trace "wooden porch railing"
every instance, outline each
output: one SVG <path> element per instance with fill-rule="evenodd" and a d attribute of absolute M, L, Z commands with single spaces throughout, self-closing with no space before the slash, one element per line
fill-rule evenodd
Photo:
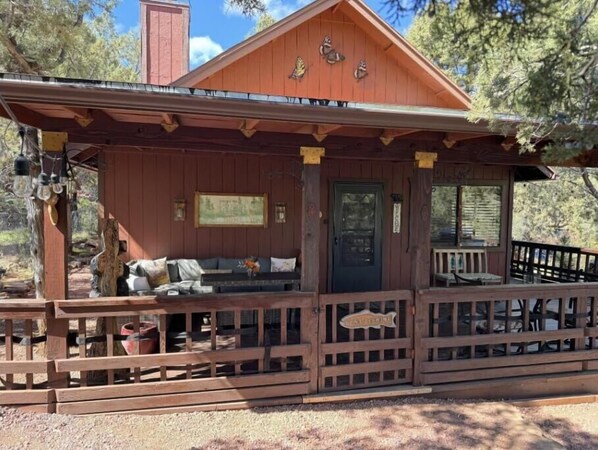
<path fill-rule="evenodd" d="M 534 274 L 540 277 L 545 281 L 562 282 L 587 282 L 598 281 L 598 250 L 587 249 L 576 247 L 564 246 L 522 241 L 512 241 L 512 246 L 510 270 L 512 277 L 523 279 L 526 274 Z"/>
<path fill-rule="evenodd" d="M 30 410 L 75 414 L 125 412 L 181 412 L 202 409 L 236 408 L 274 404 L 302 403 L 305 396 L 313 393 L 409 383 L 431 386 L 433 391 L 466 385 L 470 382 L 484 383 L 526 376 L 595 376 L 598 369 L 598 283 L 547 284 L 461 287 L 423 290 L 319 295 L 308 293 L 229 294 L 180 297 L 141 297 L 46 301 L 18 299 L 0 301 L 0 404 L 24 406 Z M 387 320 L 381 328 L 345 328 L 349 315 L 367 310 L 378 320 L 383 315 L 394 315 L 394 328 Z M 141 323 L 153 320 L 158 326 L 154 332 L 141 336 Z M 119 331 L 123 322 L 133 323 L 133 336 L 127 336 Z M 155 353 L 143 354 L 142 350 L 152 338 L 157 341 Z M 128 344 L 131 355 L 119 355 L 117 342 Z M 38 320 L 46 320 L 48 335 L 37 330 Z M 96 331 L 96 319 L 103 318 L 107 326 Z M 70 332 L 56 332 L 68 327 L 56 326 L 68 322 Z"/>
<path fill-rule="evenodd" d="M 375 292 L 320 295 L 320 351 L 319 388 L 320 392 L 406 383 L 412 382 L 413 314 L 413 291 L 390 291 L 388 292 Z M 347 329 L 339 323 L 349 315 L 366 311 L 379 315 L 390 315 L 394 312 L 394 327 L 365 328 Z"/>
<path fill-rule="evenodd" d="M 51 303 L 41 300 L 33 300 L 13 299 L 15 300 L 0 300 L 0 405 L 30 405 L 29 409 L 35 411 L 45 411 L 49 400 L 49 391 L 47 387 L 47 375 L 49 362 L 45 357 L 42 348 L 45 344 L 46 336 L 37 332 L 38 321 L 46 319 Z"/>
<path fill-rule="evenodd" d="M 316 295 L 307 293 L 281 293 L 260 295 L 230 295 L 208 296 L 107 298 L 45 302 L 20 301 L 1 304 L 0 319 L 6 343 L 3 348 L 9 361 L 0 365 L 0 373 L 8 376 L 5 390 L 0 391 L 0 404 L 49 403 L 47 378 L 34 384 L 33 376 L 37 371 L 45 375 L 50 365 L 56 375 L 67 380 L 65 387 L 52 389 L 56 401 L 49 410 L 67 414 L 149 410 L 158 408 L 184 411 L 187 405 L 209 404 L 214 408 L 223 403 L 231 404 L 260 405 L 262 400 L 284 397 L 287 403 L 297 402 L 301 395 L 316 392 L 317 362 L 314 350 L 317 345 L 317 317 L 314 312 Z M 16 333 L 15 319 L 24 319 L 24 325 L 18 329 L 31 343 L 33 319 L 68 320 L 71 332 L 64 336 L 47 336 L 48 345 L 58 347 L 69 346 L 68 357 L 49 360 L 33 361 L 32 345 L 26 346 L 22 355 L 13 352 L 14 344 L 21 337 Z M 13 373 L 25 373 L 25 383 L 18 396 L 10 395 L 16 386 Z M 140 337 L 141 322 L 148 320 L 157 323 L 157 331 Z M 131 343 L 131 355 L 117 354 L 116 341 Z M 133 336 L 125 336 L 119 331 L 124 322 L 133 322 Z M 156 353 L 142 354 L 143 347 L 154 338 L 157 342 Z M 104 331 L 96 331 L 97 318 L 105 319 Z"/>
<path fill-rule="evenodd" d="M 418 306 L 416 319 L 422 326 L 417 328 L 416 342 L 419 347 L 420 380 L 422 384 L 450 383 L 532 375 L 563 373 L 598 369 L 597 325 L 598 283 L 570 285 L 506 285 L 495 287 L 469 287 L 453 289 L 432 289 L 418 293 L 416 300 Z"/>

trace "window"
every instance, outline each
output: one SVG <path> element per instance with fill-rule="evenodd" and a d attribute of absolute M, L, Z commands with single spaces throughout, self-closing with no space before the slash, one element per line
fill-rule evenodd
<path fill-rule="evenodd" d="M 448 185 L 434 185 L 432 195 L 431 241 L 433 246 L 458 246 L 495 247 L 500 246 L 501 208 L 502 186 Z"/>

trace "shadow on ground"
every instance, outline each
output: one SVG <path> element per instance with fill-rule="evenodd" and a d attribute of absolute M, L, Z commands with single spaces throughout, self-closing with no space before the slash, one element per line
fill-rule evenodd
<path fill-rule="evenodd" d="M 372 449 L 393 448 L 426 449 L 484 448 L 489 449 L 556 449 L 560 448 L 593 449 L 598 448 L 598 435 L 581 431 L 572 423 L 565 420 L 545 420 L 537 422 L 523 416 L 521 410 L 507 403 L 474 401 L 460 402 L 445 400 L 403 399 L 395 400 L 316 405 L 306 405 L 255 409 L 254 413 L 260 416 L 254 425 L 264 424 L 264 439 L 246 439 L 238 435 L 233 439 L 216 439 L 203 442 L 193 448 L 212 449 L 247 448 L 264 450 L 306 448 L 337 449 Z M 291 426 L 276 427 L 276 415 L 285 414 L 301 415 L 295 429 Z M 284 428 L 284 436 L 279 435 Z"/>

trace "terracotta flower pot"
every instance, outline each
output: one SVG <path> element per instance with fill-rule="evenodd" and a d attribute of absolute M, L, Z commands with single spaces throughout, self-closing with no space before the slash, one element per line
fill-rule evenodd
<path fill-rule="evenodd" d="M 139 341 L 139 354 L 148 354 L 153 353 L 157 345 L 158 339 L 157 332 L 158 334 L 157 325 L 153 322 L 140 322 Z M 135 341 L 131 340 L 121 342 L 127 354 L 131 355 L 135 353 Z M 134 334 L 133 322 L 130 322 L 123 325 L 121 329 L 121 335 L 125 336 L 129 336 Z"/>

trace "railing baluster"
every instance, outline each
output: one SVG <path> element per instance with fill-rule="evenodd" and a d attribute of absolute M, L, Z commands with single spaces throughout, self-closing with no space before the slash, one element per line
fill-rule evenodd
<path fill-rule="evenodd" d="M 488 334 L 494 334 L 494 330 L 495 324 L 494 325 L 495 307 L 495 303 L 493 299 L 488 302 L 488 307 L 487 311 L 488 313 L 487 322 Z M 488 356 L 493 358 L 494 349 L 494 345 L 490 344 L 488 347 Z"/>
<path fill-rule="evenodd" d="M 29 339 L 29 343 L 25 346 L 26 352 L 26 360 L 31 361 L 33 358 L 33 345 L 32 341 L 33 337 L 33 328 L 31 319 L 26 319 L 24 325 L 24 332 L 25 336 Z M 26 373 L 26 389 L 33 389 L 33 373 Z"/>
<path fill-rule="evenodd" d="M 5 336 L 6 358 L 7 361 L 13 361 L 13 320 L 9 319 L 5 319 Z M 6 389 L 13 389 L 13 382 L 14 378 L 12 374 L 6 374 Z"/>
<path fill-rule="evenodd" d="M 79 357 L 83 359 L 86 358 L 86 346 L 87 348 L 86 339 L 86 319 L 81 317 L 78 321 L 78 327 L 79 349 Z M 80 386 L 87 386 L 87 371 L 80 371 Z"/>
<path fill-rule="evenodd" d="M 524 331 L 529 331 L 531 326 L 530 321 L 530 309 L 529 311 L 530 304 L 529 299 L 523 299 L 522 302 L 524 310 L 523 311 L 523 322 L 522 326 L 524 327 Z M 523 344 L 522 351 L 523 355 L 528 353 L 528 345 L 527 341 L 522 343 Z"/>
<path fill-rule="evenodd" d="M 332 304 L 331 307 L 332 316 L 331 323 L 331 342 L 336 344 L 337 340 L 337 310 L 340 305 Z M 337 354 L 335 351 L 331 356 L 332 360 L 332 364 L 333 366 L 337 365 Z M 336 389 L 337 383 L 337 377 L 332 375 L 332 387 Z"/>
<path fill-rule="evenodd" d="M 511 302 L 515 301 L 511 299 L 507 299 L 505 304 L 506 310 L 505 315 L 506 315 L 504 324 L 505 328 L 505 333 L 512 333 L 512 326 L 513 326 L 511 317 L 512 317 L 513 306 Z M 505 346 L 505 356 L 511 356 L 511 344 L 507 343 Z"/>
<path fill-rule="evenodd" d="M 108 317 L 106 319 L 105 317 L 106 335 L 107 340 L 106 345 L 106 349 L 107 349 L 106 353 L 108 357 L 112 357 L 114 354 L 114 331 L 115 319 Z M 114 369 L 107 369 L 107 381 L 109 385 L 114 384 Z"/>
<path fill-rule="evenodd" d="M 241 348 L 241 310 L 234 310 L 234 319 L 235 339 L 234 337 L 235 343 L 235 348 Z M 240 375 L 241 364 L 235 361 L 234 366 L 234 371 L 235 375 Z"/>
<path fill-rule="evenodd" d="M 167 353 L 167 318 L 165 314 L 161 314 L 159 317 L 159 351 L 161 355 Z M 167 377 L 167 366 L 160 366 L 160 381 L 166 381 Z"/>
<path fill-rule="evenodd" d="M 474 336 L 476 333 L 477 302 L 473 301 L 470 304 L 470 328 L 469 332 L 470 336 Z M 475 358 L 475 345 L 473 342 L 470 347 L 470 358 L 473 359 Z"/>
<path fill-rule="evenodd" d="M 435 303 L 433 305 L 433 333 L 434 337 L 438 337 L 439 335 L 439 304 Z M 432 360 L 437 362 L 438 358 L 438 347 L 434 347 L 432 351 Z"/>
<path fill-rule="evenodd" d="M 355 311 L 355 303 L 351 302 L 349 305 L 348 314 L 350 315 L 354 313 Z M 354 329 L 349 329 L 349 342 L 354 342 Z M 351 351 L 349 351 L 349 364 L 353 364 L 354 362 L 354 353 Z M 353 383 L 353 379 L 354 379 L 353 375 L 349 375 L 349 384 L 352 385 Z"/>
<path fill-rule="evenodd" d="M 185 315 L 185 352 L 192 352 L 192 313 L 188 312 Z M 191 380 L 192 376 L 192 365 L 187 363 L 186 368 L 186 378 Z"/>
<path fill-rule="evenodd" d="M 264 317 L 264 308 L 258 308 L 258 347 L 264 347 L 264 328 L 265 324 Z M 258 360 L 258 372 L 263 374 L 264 370 L 264 364 L 265 364 L 264 360 L 265 356 Z"/>
<path fill-rule="evenodd" d="M 281 346 L 287 345 L 287 308 L 281 308 L 280 313 L 281 331 L 280 342 Z M 281 369 L 283 372 L 287 371 L 287 359 L 284 355 L 281 359 Z"/>
<path fill-rule="evenodd" d="M 212 351 L 216 350 L 217 346 L 217 315 L 216 311 L 210 311 L 210 347 Z M 210 362 L 210 377 L 216 377 L 217 373 L 217 367 L 215 362 Z"/>
<path fill-rule="evenodd" d="M 133 318 L 133 325 L 134 335 L 138 337 L 134 341 L 134 355 L 140 355 L 141 334 L 140 331 L 140 318 L 137 314 Z M 141 374 L 139 366 L 134 366 L 134 383 L 140 383 Z"/>
<path fill-rule="evenodd" d="M 452 331 L 452 336 L 457 336 L 458 334 L 458 308 L 459 304 L 455 301 L 452 305 L 451 319 Z M 454 347 L 451 350 L 451 359 L 456 361 L 457 357 L 457 349 L 458 348 Z"/>

